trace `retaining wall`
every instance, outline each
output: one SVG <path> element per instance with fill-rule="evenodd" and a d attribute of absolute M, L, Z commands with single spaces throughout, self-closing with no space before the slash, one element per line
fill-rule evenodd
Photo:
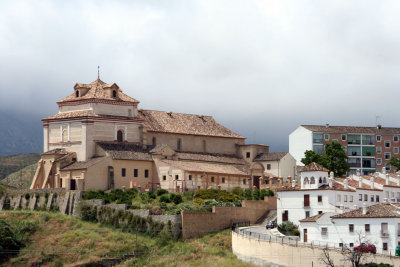
<path fill-rule="evenodd" d="M 276 242 L 270 242 L 266 240 L 262 240 L 242 235 L 236 232 L 232 231 L 232 251 L 241 260 L 261 266 L 294 266 L 298 267 L 321 266 L 327 266 L 321 262 L 321 259 L 323 252 L 322 248 L 301 246 L 302 245 L 293 245 Z M 399 257 L 392 257 L 381 255 L 366 254 L 363 263 L 371 262 L 382 263 L 387 263 L 396 266 L 400 266 L 400 261 Z M 351 263 L 343 260 L 343 256 L 340 252 L 340 250 L 330 249 L 329 254 L 332 258 L 335 264 L 339 266 L 351 266 Z"/>
<path fill-rule="evenodd" d="M 242 201 L 242 207 L 213 207 L 211 212 L 192 212 L 184 211 L 181 213 L 182 219 L 182 238 L 188 238 L 195 237 L 201 235 L 218 231 L 231 227 L 232 223 L 247 221 L 254 223 L 270 209 L 276 209 L 276 197 L 268 197 L 265 201 L 245 200 Z"/>

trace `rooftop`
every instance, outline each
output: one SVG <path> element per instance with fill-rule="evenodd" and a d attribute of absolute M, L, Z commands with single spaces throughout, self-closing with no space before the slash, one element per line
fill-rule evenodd
<path fill-rule="evenodd" d="M 329 170 L 321 165 L 315 162 L 313 162 L 299 169 L 300 172 L 311 172 L 316 171 L 329 172 Z"/>
<path fill-rule="evenodd" d="M 254 159 L 254 161 L 276 161 L 282 159 L 286 154 L 287 156 L 288 152 L 272 152 L 268 153 L 261 153 L 257 155 Z"/>
<path fill-rule="evenodd" d="M 135 160 L 152 161 L 152 157 L 150 153 L 149 154 L 149 149 L 143 149 L 139 144 L 133 143 L 127 143 L 107 142 L 96 142 L 97 146 L 98 145 L 107 153 L 114 159 L 125 160 Z"/>
<path fill-rule="evenodd" d="M 363 210 L 362 208 L 347 212 L 338 215 L 332 216 L 333 219 L 354 218 L 400 218 L 400 204 L 380 203 L 382 204 L 378 204 L 366 207 L 368 213 L 364 214 L 363 215 Z"/>
<path fill-rule="evenodd" d="M 158 132 L 180 134 L 199 135 L 220 137 L 237 138 L 244 139 L 245 137 L 235 133 L 227 128 L 216 122 L 213 117 L 209 116 L 169 112 L 150 110 L 139 110 L 139 118 L 144 120 L 144 124 L 149 131 Z"/>
<path fill-rule="evenodd" d="M 385 127 L 377 128 L 379 127 L 374 127 L 352 126 L 341 126 L 319 125 L 300 125 L 303 127 L 309 130 L 314 132 L 325 133 L 343 133 L 376 134 L 400 134 L 400 128 Z"/>

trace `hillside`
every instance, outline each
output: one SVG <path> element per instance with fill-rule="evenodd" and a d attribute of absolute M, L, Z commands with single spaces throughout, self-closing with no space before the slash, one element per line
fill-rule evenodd
<path fill-rule="evenodd" d="M 0 213 L 0 218 L 4 218 L 11 225 L 23 221 L 40 226 L 31 236 L 27 246 L 20 251 L 21 252 L 3 265 L 6 266 L 57 266 L 68 265 L 73 266 L 78 265 L 94 266 L 102 258 L 118 258 L 125 254 L 136 252 L 137 257 L 124 262 L 119 266 L 221 266 L 227 266 L 231 267 L 240 266 L 254 266 L 242 262 L 234 256 L 231 250 L 231 234 L 230 230 L 215 234 L 211 234 L 200 238 L 183 241 L 160 238 L 151 238 L 147 235 L 138 233 L 137 238 L 134 232 L 126 232 L 79 220 L 75 218 L 57 213 L 22 211 L 8 211 Z"/>
<path fill-rule="evenodd" d="M 37 163 L 37 162 L 40 158 L 40 154 L 38 153 L 31 153 L 29 154 L 24 154 L 9 156 L 0 156 L 0 180 L 4 179 L 6 177 L 11 174 L 16 172 L 30 165 Z"/>
<path fill-rule="evenodd" d="M 28 113 L 18 113 L 0 110 L 0 155 L 12 155 L 26 153 L 36 153 L 42 151 L 43 145 L 41 116 Z"/>
<path fill-rule="evenodd" d="M 6 187 L 22 189 L 29 189 L 29 188 L 31 184 L 37 168 L 37 163 L 35 163 L 13 173 L 8 175 L 7 177 L 0 181 L 0 184 L 6 186 Z"/>

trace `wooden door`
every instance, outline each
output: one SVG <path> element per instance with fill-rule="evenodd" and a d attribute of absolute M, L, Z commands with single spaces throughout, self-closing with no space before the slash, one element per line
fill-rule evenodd
<path fill-rule="evenodd" d="M 303 235 L 304 243 L 308 242 L 307 241 L 307 229 L 304 229 L 303 231 Z"/>
<path fill-rule="evenodd" d="M 310 197 L 307 193 L 305 196 L 304 194 L 304 207 L 309 207 L 310 205 Z"/>

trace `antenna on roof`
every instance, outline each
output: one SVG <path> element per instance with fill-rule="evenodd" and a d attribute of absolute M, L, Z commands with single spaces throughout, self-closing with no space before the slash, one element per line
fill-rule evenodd
<path fill-rule="evenodd" d="M 100 79 L 99 68 L 100 68 L 98 64 L 98 79 Z"/>

